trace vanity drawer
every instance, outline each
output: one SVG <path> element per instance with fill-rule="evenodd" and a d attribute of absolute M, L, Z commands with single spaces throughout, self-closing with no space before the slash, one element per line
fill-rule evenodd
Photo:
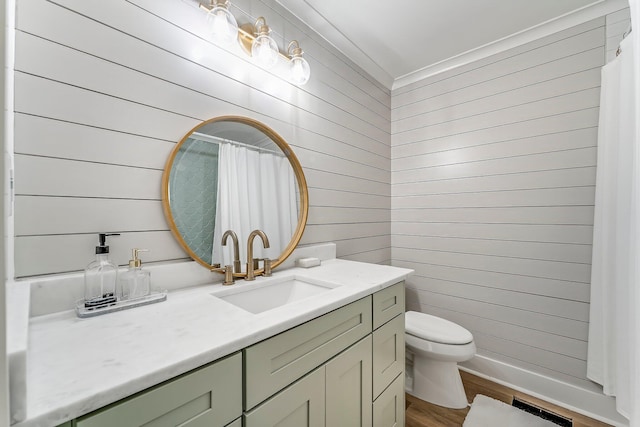
<path fill-rule="evenodd" d="M 373 329 L 376 329 L 382 325 L 405 311 L 405 295 L 404 282 L 400 282 L 373 294 Z"/>
<path fill-rule="evenodd" d="M 405 427 L 405 402 L 404 375 L 398 375 L 388 388 L 377 398 L 373 404 L 373 418 L 374 420 L 373 427 Z"/>
<path fill-rule="evenodd" d="M 371 296 L 369 296 L 254 345 L 244 350 L 245 364 L 245 410 L 250 409 L 267 398 L 304 375 L 370 333 L 372 329 Z"/>
<path fill-rule="evenodd" d="M 226 426 L 242 414 L 241 402 L 242 394 L 242 358 L 240 352 L 226 358 L 153 388 L 75 420 L 77 427 L 152 426 L 177 425 L 186 426 Z"/>
<path fill-rule="evenodd" d="M 404 378 L 405 358 L 405 344 L 404 333 L 405 329 L 404 314 L 400 314 L 378 329 L 373 332 L 373 396 L 374 400 L 392 383 L 394 379 L 400 375 Z"/>

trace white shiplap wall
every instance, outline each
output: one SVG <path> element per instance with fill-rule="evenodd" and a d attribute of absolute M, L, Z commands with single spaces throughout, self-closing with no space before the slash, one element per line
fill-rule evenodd
<path fill-rule="evenodd" d="M 407 307 L 443 317 L 463 325 L 474 334 L 479 354 L 591 390 L 598 390 L 586 377 L 587 332 L 600 76 L 600 68 L 605 62 L 605 21 L 604 17 L 394 90 L 392 97 L 392 264 L 415 269 L 416 273 L 408 279 Z"/>
<path fill-rule="evenodd" d="M 160 181 L 165 161 L 177 141 L 200 121 L 220 115 L 246 115 L 264 122 L 287 140 L 302 163 L 308 181 L 311 207 L 302 244 L 336 241 L 339 257 L 378 263 L 390 262 L 390 93 L 272 0 L 235 0 L 232 9 L 240 23 L 253 22 L 257 16 L 265 16 L 281 42 L 298 39 L 313 70 L 310 82 L 300 89 L 252 65 L 247 57 L 215 46 L 206 32 L 203 12 L 190 0 L 116 0 L 98 3 L 83 0 L 17 1 L 15 88 L 15 163 L 16 179 L 15 252 L 17 277 L 81 270 L 91 260 L 98 232 L 121 232 L 121 236 L 110 240 L 114 261 L 124 264 L 133 246 L 150 248 L 146 261 L 169 261 L 186 257 L 168 230 L 161 208 Z"/>
<path fill-rule="evenodd" d="M 623 38 L 631 30 L 630 8 L 626 8 L 606 16 L 606 41 L 605 45 L 606 53 L 606 62 L 608 62 L 615 58 L 618 47 Z"/>

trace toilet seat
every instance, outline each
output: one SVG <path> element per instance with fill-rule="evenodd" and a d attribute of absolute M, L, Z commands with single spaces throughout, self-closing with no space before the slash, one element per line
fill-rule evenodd
<path fill-rule="evenodd" d="M 461 345 L 457 345 L 445 344 L 429 341 L 413 336 L 409 334 L 405 334 L 405 342 L 408 350 L 412 353 L 421 352 L 423 353 L 433 360 L 460 362 L 468 360 L 476 354 L 476 347 L 474 342 Z"/>
<path fill-rule="evenodd" d="M 464 408 L 468 406 L 466 395 L 457 364 L 471 359 L 476 354 L 476 347 L 471 333 L 461 326 L 447 320 L 420 312 L 408 311 L 405 315 L 405 340 L 407 359 L 407 393 L 427 402 L 450 408 Z"/>
<path fill-rule="evenodd" d="M 445 319 L 423 313 L 409 311 L 405 313 L 405 332 L 415 337 L 437 343 L 453 345 L 462 345 L 472 343 L 473 337 L 471 333 L 463 327 Z"/>

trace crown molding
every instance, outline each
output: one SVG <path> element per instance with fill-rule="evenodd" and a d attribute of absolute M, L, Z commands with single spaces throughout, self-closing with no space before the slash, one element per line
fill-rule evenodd
<path fill-rule="evenodd" d="M 629 6 L 628 0 L 601 0 L 597 2 L 514 34 L 446 59 L 395 79 L 391 88 L 395 90 L 435 75 L 479 60 L 550 35 L 572 27 L 609 14 Z"/>

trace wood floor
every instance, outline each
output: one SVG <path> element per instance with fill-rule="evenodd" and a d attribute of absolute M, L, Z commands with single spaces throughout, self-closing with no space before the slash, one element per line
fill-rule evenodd
<path fill-rule="evenodd" d="M 514 397 L 564 417 L 573 420 L 573 427 L 606 427 L 610 425 L 592 419 L 509 388 L 461 371 L 463 381 L 468 401 L 472 402 L 476 394 L 481 394 L 511 404 Z M 406 427 L 451 427 L 462 426 L 469 409 L 449 409 L 428 403 L 407 394 L 406 399 Z"/>

